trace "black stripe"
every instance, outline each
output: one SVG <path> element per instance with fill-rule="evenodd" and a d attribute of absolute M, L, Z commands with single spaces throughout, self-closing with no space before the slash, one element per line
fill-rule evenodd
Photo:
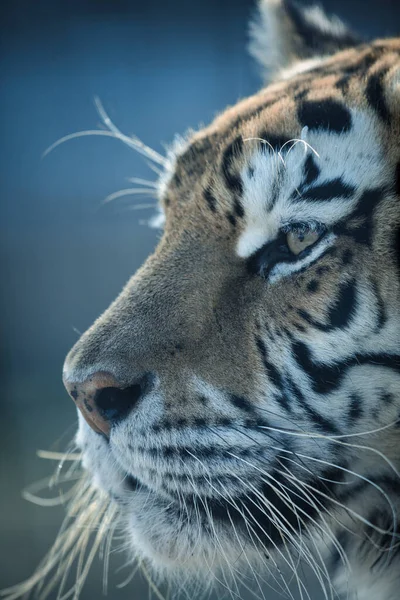
<path fill-rule="evenodd" d="M 349 486 L 342 486 L 338 489 L 337 496 L 342 502 L 347 501 L 362 492 L 373 483 L 378 486 L 388 494 L 400 495 L 400 482 L 398 478 L 392 477 L 387 475 L 377 476 L 373 476 L 369 475 L 368 481 L 361 481 Z M 388 517 L 389 519 L 388 525 L 382 525 L 382 519 L 386 519 L 385 514 L 381 509 L 376 509 L 368 518 L 369 521 L 378 525 L 380 520 L 382 528 L 390 531 L 390 524 L 392 524 L 392 515 Z"/>
<path fill-rule="evenodd" d="M 284 150 L 289 150 L 290 145 L 285 143 L 289 141 L 290 137 L 286 136 L 280 135 L 275 134 L 267 130 L 265 130 L 260 133 L 258 137 L 260 138 L 259 145 L 260 150 L 264 153 L 272 153 L 271 145 L 274 150 L 280 151 L 282 147 L 286 144 Z"/>
<path fill-rule="evenodd" d="M 329 331 L 336 328 L 343 328 L 348 325 L 356 308 L 356 285 L 354 280 L 344 283 L 339 286 L 338 296 L 338 300 L 333 307 L 330 308 L 327 317 Z"/>
<path fill-rule="evenodd" d="M 345 28 L 338 34 L 333 25 L 331 30 L 325 26 L 319 28 L 318 21 L 308 20 L 303 6 L 292 0 L 283 0 L 283 6 L 289 17 L 292 22 L 296 37 L 302 43 L 302 51 L 299 55 L 303 58 L 326 54 L 331 54 L 342 49 L 348 48 L 360 43 L 360 40 L 351 32 Z"/>
<path fill-rule="evenodd" d="M 296 340 L 292 345 L 292 349 L 294 357 L 299 367 L 310 377 L 313 390 L 321 394 L 327 394 L 337 389 L 346 375 L 349 369 L 363 365 L 378 366 L 388 368 L 400 374 L 400 355 L 395 355 L 380 353 L 356 354 L 343 361 L 338 361 L 330 365 L 320 364 L 316 363 L 312 357 L 309 347 L 304 343 Z"/>
<path fill-rule="evenodd" d="M 309 154 L 304 164 L 304 169 L 303 167 L 304 174 L 304 178 L 302 182 L 301 187 L 308 186 L 315 182 L 315 180 L 319 177 L 320 173 L 320 169 L 316 163 L 313 155 Z"/>
<path fill-rule="evenodd" d="M 307 291 L 309 291 L 311 293 L 316 293 L 319 289 L 319 284 L 318 280 L 314 279 L 310 281 L 309 281 L 307 285 Z"/>
<path fill-rule="evenodd" d="M 147 454 L 156 459 L 166 459 L 178 457 L 184 461 L 189 463 L 195 460 L 194 455 L 199 459 L 211 460 L 216 458 L 232 460 L 231 453 L 234 453 L 242 458 L 250 456 L 263 456 L 265 453 L 265 448 L 261 446 L 251 446 L 242 448 L 236 445 L 233 446 L 227 443 L 225 446 L 217 445 L 213 445 L 203 446 L 199 445 L 195 446 L 185 446 L 167 445 L 160 447 L 155 447 L 129 446 L 134 452 L 142 454 Z"/>
<path fill-rule="evenodd" d="M 341 91 L 343 95 L 346 95 L 347 91 L 348 91 L 351 78 L 351 74 L 345 74 L 345 75 L 341 77 L 336 81 L 335 86 L 335 87 Z"/>
<path fill-rule="evenodd" d="M 281 393 L 277 396 L 275 396 L 276 401 L 280 404 L 282 408 L 288 412 L 292 411 L 287 395 L 285 392 L 285 384 L 282 375 L 276 367 L 269 361 L 267 357 L 267 353 L 265 345 L 261 338 L 257 337 L 256 340 L 256 344 L 262 359 L 263 364 L 267 372 L 268 377 L 278 390 Z"/>
<path fill-rule="evenodd" d="M 373 290 L 377 304 L 378 311 L 377 314 L 377 321 L 376 330 L 379 331 L 385 324 L 387 320 L 386 308 L 377 283 L 378 282 L 374 281 L 372 283 Z"/>
<path fill-rule="evenodd" d="M 391 117 L 385 98 L 385 92 L 383 84 L 383 79 L 389 68 L 384 68 L 379 72 L 374 74 L 369 77 L 365 92 L 367 101 L 371 107 L 375 110 L 379 117 L 386 123 L 390 123 Z"/>
<path fill-rule="evenodd" d="M 209 187 L 204 192 L 204 197 L 211 211 L 215 213 L 217 209 L 216 208 L 217 202 L 215 197 L 212 193 Z"/>
<path fill-rule="evenodd" d="M 274 365 L 268 361 L 267 356 L 266 348 L 264 343 L 261 338 L 257 338 L 256 343 L 262 358 L 263 363 L 265 366 L 272 382 L 280 391 L 283 386 L 283 382 L 282 377 L 280 373 Z"/>
<path fill-rule="evenodd" d="M 236 220 L 235 216 L 229 213 L 225 215 L 227 219 L 234 228 L 236 225 Z"/>
<path fill-rule="evenodd" d="M 321 430 L 323 433 L 338 434 L 339 431 L 336 425 L 329 419 L 320 414 L 318 411 L 309 404 L 299 387 L 295 384 L 293 380 L 287 377 L 287 384 L 290 388 L 290 392 L 307 414 L 309 418 L 313 421 L 317 428 Z"/>
<path fill-rule="evenodd" d="M 363 416 L 363 403 L 361 398 L 358 394 L 354 393 L 350 395 L 350 402 L 348 414 L 348 419 L 351 425 Z"/>
<path fill-rule="evenodd" d="M 340 235 L 350 236 L 355 242 L 368 245 L 371 245 L 373 233 L 373 212 L 380 202 L 384 199 L 386 192 L 386 188 L 380 187 L 367 190 L 361 196 L 354 211 L 347 217 L 345 222 L 333 227 L 333 231 Z"/>
<path fill-rule="evenodd" d="M 300 200 L 324 201 L 331 200 L 335 198 L 348 198 L 354 195 L 356 191 L 356 188 L 346 183 L 340 178 L 335 178 L 324 183 L 319 186 L 314 187 L 305 191 L 304 196 L 300 198 L 297 195 L 296 198 Z"/>
<path fill-rule="evenodd" d="M 387 50 L 384 46 L 382 48 L 365 45 L 361 48 L 365 53 L 358 55 L 357 60 L 351 64 L 339 65 L 332 64 L 329 69 L 331 73 L 336 72 L 341 75 L 345 73 L 348 75 L 366 75 L 369 68 L 379 60 L 380 58 Z M 338 73 L 338 66 L 340 70 Z"/>
<path fill-rule="evenodd" d="M 400 279 L 400 226 L 395 229 L 393 237 L 394 237 L 394 252 L 397 265 L 397 274 Z"/>
<path fill-rule="evenodd" d="M 350 111 L 341 103 L 330 98 L 319 101 L 303 101 L 299 106 L 297 112 L 300 123 L 304 126 L 306 126 L 311 130 L 325 130 L 337 133 L 347 132 L 351 130 L 352 122 Z"/>
<path fill-rule="evenodd" d="M 244 215 L 244 209 L 240 201 L 236 196 L 234 199 L 234 211 L 236 216 L 240 218 L 242 218 Z"/>
<path fill-rule="evenodd" d="M 306 85 L 302 87 L 300 82 L 292 91 L 294 95 L 294 99 L 297 103 L 298 102 L 304 99 L 308 94 L 309 90 L 309 86 L 306 81 Z"/>
<path fill-rule="evenodd" d="M 365 491 L 371 484 L 365 481 L 357 481 L 359 482 L 348 485 L 342 487 L 337 493 L 337 499 L 341 501 L 342 503 L 347 502 Z"/>
<path fill-rule="evenodd" d="M 171 182 L 173 186 L 174 184 L 178 189 L 182 184 L 182 178 L 178 171 L 179 168 L 177 164 L 177 166 Z"/>
<path fill-rule="evenodd" d="M 381 399 L 383 403 L 387 406 L 393 404 L 395 400 L 395 399 L 394 395 L 388 392 L 383 392 L 381 396 Z"/>
<path fill-rule="evenodd" d="M 322 323 L 314 319 L 309 312 L 303 309 L 298 309 L 297 312 L 300 317 L 313 327 L 321 331 L 328 332 L 341 327 L 342 329 L 348 325 L 355 311 L 356 305 L 356 286 L 354 280 L 341 284 L 338 291 L 337 300 L 333 306 L 329 309 L 326 320 L 326 323 Z"/>
<path fill-rule="evenodd" d="M 228 189 L 235 194 L 240 196 L 243 191 L 243 184 L 239 175 L 233 170 L 232 161 L 242 153 L 243 145 L 242 137 L 238 136 L 234 141 L 230 143 L 223 153 L 221 169 Z"/>
<path fill-rule="evenodd" d="M 310 325 L 316 328 L 321 330 L 325 330 L 325 325 L 319 322 L 315 321 L 308 311 L 307 311 L 303 309 L 299 309 L 296 311 L 299 316 Z"/>
<path fill-rule="evenodd" d="M 353 251 L 348 248 L 343 252 L 342 259 L 342 264 L 343 266 L 347 265 L 351 263 L 353 258 Z"/>
<path fill-rule="evenodd" d="M 400 196 L 400 162 L 398 162 L 396 166 L 395 173 L 395 181 L 394 190 L 396 195 L 399 196 Z"/>
<path fill-rule="evenodd" d="M 244 397 L 233 394 L 229 394 L 228 397 L 231 403 L 237 408 L 247 413 L 254 413 L 254 408 L 252 404 L 245 398 Z"/>

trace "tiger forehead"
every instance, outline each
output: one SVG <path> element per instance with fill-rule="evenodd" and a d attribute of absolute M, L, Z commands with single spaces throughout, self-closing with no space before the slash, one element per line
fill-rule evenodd
<path fill-rule="evenodd" d="M 400 52 L 400 40 L 379 40 L 370 46 L 361 45 L 357 48 L 343 51 L 332 58 L 325 59 L 316 67 L 269 86 L 255 95 L 240 102 L 217 117 L 211 125 L 193 135 L 184 152 L 176 157 L 175 168 L 170 183 L 170 192 L 180 200 L 186 200 L 196 188 L 200 187 L 211 210 L 220 205 L 222 209 L 228 209 L 227 203 L 232 202 L 232 197 L 227 198 L 225 187 L 238 187 L 238 182 L 232 174 L 234 168 L 239 169 L 244 167 L 254 149 L 247 141 L 248 147 L 243 148 L 243 141 L 255 138 L 265 139 L 275 149 L 279 149 L 290 140 L 299 137 L 303 126 L 311 130 L 324 129 L 339 133 L 351 130 L 350 106 L 371 111 L 371 115 L 377 115 L 382 123 L 388 125 L 390 120 L 388 101 L 383 91 L 383 81 L 393 67 L 398 64 Z M 212 188 L 217 188 L 217 195 L 212 194 Z"/>

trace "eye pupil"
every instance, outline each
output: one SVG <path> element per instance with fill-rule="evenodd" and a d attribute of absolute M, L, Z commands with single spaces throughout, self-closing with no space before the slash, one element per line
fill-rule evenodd
<path fill-rule="evenodd" d="M 292 254 L 297 255 L 301 254 L 303 251 L 312 246 L 319 240 L 322 235 L 323 231 L 315 229 L 305 229 L 303 225 L 302 229 L 294 227 L 286 233 L 286 243 L 289 250 Z"/>
<path fill-rule="evenodd" d="M 327 228 L 325 224 L 315 221 L 307 222 L 291 222 L 283 224 L 276 239 L 267 243 L 256 252 L 248 259 L 247 264 L 249 271 L 266 278 L 273 268 L 280 263 L 295 263 L 298 259 L 304 259 L 313 246 L 317 246 L 320 241 L 325 235 Z"/>

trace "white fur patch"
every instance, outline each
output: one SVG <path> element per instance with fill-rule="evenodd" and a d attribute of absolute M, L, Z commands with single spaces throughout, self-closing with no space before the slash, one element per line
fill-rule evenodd
<path fill-rule="evenodd" d="M 163 198 L 174 174 L 178 157 L 182 155 L 185 152 L 189 145 L 189 138 L 192 132 L 190 130 L 186 136 L 176 135 L 172 143 L 167 147 L 166 162 L 164 169 L 157 182 L 158 188 L 158 195 L 160 199 Z"/>
<path fill-rule="evenodd" d="M 328 228 L 348 215 L 355 207 L 362 193 L 368 189 L 384 184 L 387 179 L 386 166 L 379 142 L 374 119 L 370 113 L 352 110 L 352 127 L 350 132 L 339 134 L 324 130 L 307 132 L 307 142 L 300 139 L 285 147 L 286 153 L 262 153 L 258 145 L 249 165 L 251 169 L 246 168 L 242 174 L 243 185 L 244 189 L 242 202 L 245 213 L 245 228 L 238 240 L 236 250 L 239 257 L 247 258 L 264 245 L 274 239 L 285 225 L 296 222 L 321 222 Z M 340 197 L 318 201 L 306 201 L 308 191 L 329 181 L 339 178 L 346 184 L 355 188 L 356 192 L 353 197 L 347 198 Z M 301 196 L 296 197 L 296 191 L 300 187 L 304 177 L 303 168 L 307 155 L 314 150 L 314 162 L 320 170 L 318 178 L 303 191 L 304 201 Z M 277 270 L 283 273 L 287 267 Z M 250 139 L 246 143 L 256 143 Z"/>
<path fill-rule="evenodd" d="M 284 66 L 287 62 L 285 48 L 285 41 L 281 35 L 281 29 L 277 10 L 273 8 L 272 2 L 264 0 L 260 0 L 258 7 L 258 12 L 256 18 L 250 22 L 250 39 L 249 50 L 251 54 L 261 66 L 268 80 L 270 73 L 280 67 Z M 275 0 L 274 5 L 278 4 Z"/>

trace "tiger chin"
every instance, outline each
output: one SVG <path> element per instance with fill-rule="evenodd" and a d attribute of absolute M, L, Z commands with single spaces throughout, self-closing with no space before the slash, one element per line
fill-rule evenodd
<path fill-rule="evenodd" d="M 220 581 L 238 597 L 242 578 L 259 593 L 266 581 L 288 595 L 290 579 L 300 597 L 310 597 L 298 561 L 312 569 L 321 587 L 319 597 L 346 597 L 355 600 L 396 600 L 400 584 L 400 350 L 400 39 L 364 43 L 335 17 L 328 17 L 317 7 L 303 8 L 290 0 L 262 0 L 251 26 L 251 52 L 260 63 L 267 86 L 218 116 L 208 127 L 179 139 L 164 158 L 133 139 L 128 142 L 164 168 L 157 183 L 161 242 L 117 298 L 69 352 L 64 367 L 64 382 L 79 411 L 77 440 L 86 482 L 75 498 L 69 537 L 56 543 L 51 556 L 71 556 L 82 547 L 82 523 L 94 528 L 95 546 L 115 526 L 125 541 L 132 561 L 136 556 L 150 570 L 166 575 Z M 14 599 L 50 575 L 54 558 L 27 582 L 9 593 Z M 83 586 L 83 568 L 75 592 Z"/>

